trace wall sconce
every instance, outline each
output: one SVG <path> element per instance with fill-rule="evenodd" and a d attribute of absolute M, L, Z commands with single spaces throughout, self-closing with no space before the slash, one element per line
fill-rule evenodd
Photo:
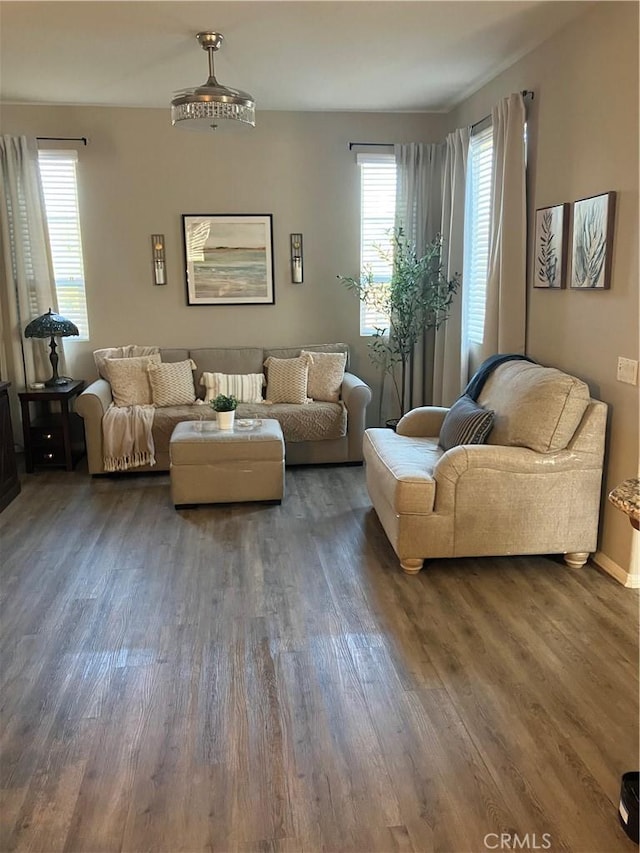
<path fill-rule="evenodd" d="M 160 234 L 151 235 L 153 260 L 154 280 L 154 285 L 166 285 L 166 271 L 164 235 Z"/>
<path fill-rule="evenodd" d="M 302 242 L 302 233 L 293 233 L 290 235 L 291 245 L 291 269 L 292 283 L 303 283 L 303 265 Z"/>

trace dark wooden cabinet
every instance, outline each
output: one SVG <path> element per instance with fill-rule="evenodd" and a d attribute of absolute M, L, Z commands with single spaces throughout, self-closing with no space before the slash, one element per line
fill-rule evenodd
<path fill-rule="evenodd" d="M 33 472 L 36 467 L 63 467 L 70 472 L 85 452 L 84 429 L 82 419 L 70 409 L 70 404 L 85 387 L 84 380 L 72 380 L 64 385 L 40 389 L 30 389 L 19 394 L 21 404 L 25 450 L 25 465 L 27 473 Z"/>
<path fill-rule="evenodd" d="M 20 483 L 18 475 L 10 410 L 8 390 L 10 383 L 5 381 L 0 381 L 0 512 L 20 493 Z"/>

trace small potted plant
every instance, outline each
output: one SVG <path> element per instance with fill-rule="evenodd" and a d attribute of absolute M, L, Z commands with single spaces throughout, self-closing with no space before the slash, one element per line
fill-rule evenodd
<path fill-rule="evenodd" d="M 228 396 L 220 394 L 214 399 L 210 401 L 211 408 L 216 412 L 218 428 L 222 430 L 229 430 L 233 429 L 235 412 L 238 402 L 234 395 Z"/>

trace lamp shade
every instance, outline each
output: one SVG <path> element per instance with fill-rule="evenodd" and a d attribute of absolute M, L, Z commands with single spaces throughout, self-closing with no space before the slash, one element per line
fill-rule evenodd
<path fill-rule="evenodd" d="M 49 309 L 47 313 L 33 320 L 26 326 L 24 334 L 26 338 L 38 338 L 61 337 L 75 336 L 79 335 L 79 331 L 77 327 L 73 322 Z"/>

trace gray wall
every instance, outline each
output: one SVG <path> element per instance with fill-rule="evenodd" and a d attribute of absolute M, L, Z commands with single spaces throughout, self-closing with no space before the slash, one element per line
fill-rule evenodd
<path fill-rule="evenodd" d="M 91 353 L 96 348 L 132 343 L 172 346 L 279 345 L 345 341 L 353 347 L 352 369 L 377 388 L 379 381 L 368 358 L 366 340 L 359 337 L 359 300 L 336 281 L 337 274 L 357 275 L 359 270 L 359 174 L 354 151 L 347 149 L 350 141 L 382 142 L 435 141 L 445 137 L 445 115 L 258 112 L 256 128 L 232 128 L 213 135 L 181 131 L 170 126 L 169 110 L 112 108 L 3 106 L 2 132 L 43 136 L 88 136 L 89 146 L 79 148 L 79 187 L 91 341 L 66 343 L 69 374 L 90 379 L 95 375 Z M 276 305 L 272 306 L 187 307 L 181 227 L 182 213 L 273 213 Z M 168 285 L 152 285 L 150 234 L 165 233 Z M 290 283 L 289 233 L 302 231 L 304 244 L 304 285 Z M 378 411 L 375 399 L 370 409 L 370 423 Z"/>
<path fill-rule="evenodd" d="M 536 95 L 528 110 L 529 166 L 529 221 L 533 226 L 536 209 L 613 190 L 618 192 L 611 291 L 594 292 L 534 290 L 529 262 L 527 353 L 543 364 L 558 367 L 586 380 L 593 395 L 609 403 L 610 419 L 605 494 L 626 478 L 638 477 L 638 443 L 639 407 L 638 388 L 616 381 L 617 356 L 639 359 L 638 248 L 638 4 L 623 2 L 599 3 L 468 99 L 450 117 L 450 129 L 482 119 L 500 98 L 513 91 L 532 88 Z M 638 532 L 633 531 L 626 517 L 604 499 L 600 547 L 603 565 L 610 559 L 623 570 L 638 573 Z M 529 230 L 529 260 L 534 236 L 532 226 Z"/>

